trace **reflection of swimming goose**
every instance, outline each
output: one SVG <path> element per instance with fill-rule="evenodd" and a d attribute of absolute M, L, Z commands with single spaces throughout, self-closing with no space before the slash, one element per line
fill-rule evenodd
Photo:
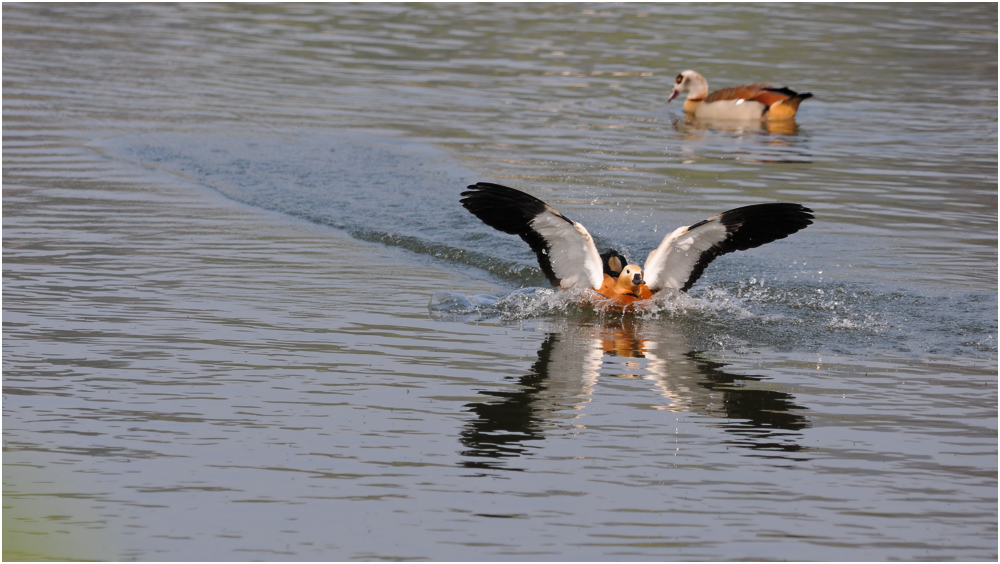
<path fill-rule="evenodd" d="M 561 289 L 590 288 L 610 298 L 626 303 L 650 297 L 658 291 L 668 288 L 686 291 L 695 283 L 709 263 L 718 256 L 734 251 L 751 249 L 787 236 L 812 224 L 812 211 L 798 204 L 785 203 L 757 204 L 727 211 L 690 226 L 679 228 L 666 236 L 655 250 L 650 253 L 643 268 L 629 264 L 613 249 L 600 256 L 589 232 L 580 224 L 571 220 L 537 198 L 509 187 L 483 182 L 470 186 L 462 195 L 463 206 L 488 225 L 506 233 L 519 235 L 536 253 L 540 267 L 550 282 Z"/>
<path fill-rule="evenodd" d="M 683 109 L 697 118 L 735 120 L 761 119 L 770 120 L 786 120 L 794 117 L 801 102 L 805 99 L 812 97 L 811 93 L 798 93 L 786 87 L 777 88 L 762 83 L 750 84 L 722 89 L 709 94 L 708 83 L 703 76 L 692 70 L 685 70 L 677 77 L 668 101 L 672 100 L 681 93 L 688 92 Z"/>

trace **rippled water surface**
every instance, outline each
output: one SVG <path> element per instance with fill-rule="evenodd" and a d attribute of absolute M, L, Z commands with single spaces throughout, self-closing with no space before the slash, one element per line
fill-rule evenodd
<path fill-rule="evenodd" d="M 995 4 L 923 5 L 12 5 L 3 5 L 3 475 L 4 559 L 470 560 L 888 559 L 995 560 L 997 556 L 997 14 Z M 639 263 L 667 232 L 731 207 L 769 201 L 798 201 L 816 211 L 815 224 L 783 241 L 717 259 L 689 294 L 663 295 L 634 313 L 599 312 L 549 288 L 526 244 L 483 225 L 458 205 L 459 192 L 475 181 L 501 182 L 531 192 L 588 227 L 601 248 L 614 246 Z M 699 123 L 665 100 L 678 71 L 699 70 L 714 88 L 762 80 L 813 93 L 791 124 Z"/>

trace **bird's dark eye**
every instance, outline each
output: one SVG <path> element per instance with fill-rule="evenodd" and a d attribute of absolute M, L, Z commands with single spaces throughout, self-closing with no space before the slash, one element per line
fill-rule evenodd
<path fill-rule="evenodd" d="M 683 75 L 678 75 L 676 79 L 676 83 L 679 84 L 683 81 Z"/>

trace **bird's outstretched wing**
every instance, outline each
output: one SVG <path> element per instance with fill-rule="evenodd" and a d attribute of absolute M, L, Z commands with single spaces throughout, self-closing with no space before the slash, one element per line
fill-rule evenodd
<path fill-rule="evenodd" d="M 506 233 L 518 235 L 526 242 L 536 254 L 542 271 L 553 285 L 563 289 L 578 287 L 600 288 L 603 282 L 603 263 L 590 234 L 581 224 L 571 220 L 537 198 L 515 189 L 496 184 L 481 182 L 467 187 L 461 202 L 464 207 L 489 226 Z"/>
<path fill-rule="evenodd" d="M 658 291 L 668 287 L 687 291 L 701 275 L 708 264 L 718 256 L 738 250 L 747 250 L 783 238 L 804 228 L 812 223 L 813 215 L 812 210 L 798 204 L 784 203 L 772 203 L 747 206 L 727 211 L 690 226 L 679 228 L 665 237 L 658 247 L 650 253 L 644 266 L 644 279 L 651 290 Z"/>

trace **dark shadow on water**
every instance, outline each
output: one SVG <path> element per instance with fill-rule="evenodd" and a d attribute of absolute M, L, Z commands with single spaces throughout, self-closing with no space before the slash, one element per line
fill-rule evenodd
<path fill-rule="evenodd" d="M 803 449 L 797 442 L 810 423 L 791 393 L 754 386 L 765 377 L 725 372 L 727 364 L 710 359 L 687 345 L 682 334 L 660 320 L 647 323 L 631 318 L 607 321 L 569 322 L 563 327 L 549 332 L 538 352 L 538 358 L 525 375 L 511 378 L 511 385 L 508 389 L 479 391 L 489 400 L 467 404 L 468 411 L 475 415 L 460 433 L 464 466 L 469 468 L 519 470 L 507 464 L 509 459 L 531 454 L 541 448 L 547 431 L 583 425 L 576 421 L 586 410 L 586 406 L 599 391 L 599 379 L 622 377 L 647 380 L 652 383 L 650 392 L 657 394 L 665 401 L 655 409 L 696 413 L 709 417 L 731 437 L 726 443 L 756 451 L 761 455 L 782 458 Z"/>

